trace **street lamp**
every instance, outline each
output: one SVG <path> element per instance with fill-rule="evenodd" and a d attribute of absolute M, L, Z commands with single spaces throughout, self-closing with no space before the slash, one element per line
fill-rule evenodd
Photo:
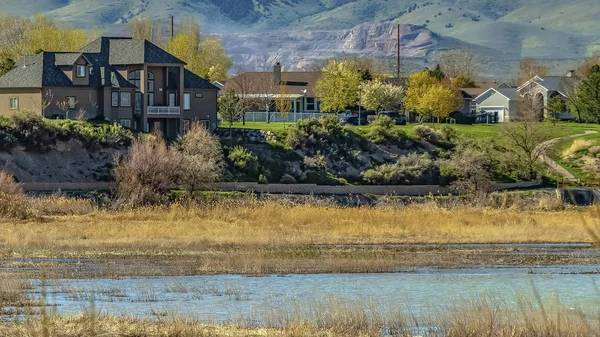
<path fill-rule="evenodd" d="M 361 115 L 362 111 L 362 85 L 360 85 L 358 86 L 359 90 L 359 119 L 358 124 L 361 125 L 362 123 Z"/>

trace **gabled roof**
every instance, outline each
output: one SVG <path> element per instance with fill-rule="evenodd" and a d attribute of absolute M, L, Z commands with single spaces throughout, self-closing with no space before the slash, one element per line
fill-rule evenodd
<path fill-rule="evenodd" d="M 516 88 L 489 88 L 475 98 L 477 100 L 484 95 L 491 91 L 493 91 L 501 95 L 507 99 L 510 100 L 520 100 L 521 98 Z"/>
<path fill-rule="evenodd" d="M 0 78 L 0 88 L 31 88 L 54 87 L 72 87 L 73 83 L 62 71 L 55 66 L 55 53 L 43 52 L 38 54 L 24 57 L 17 62 L 16 67 Z"/>
<path fill-rule="evenodd" d="M 92 64 L 83 53 L 79 52 L 69 53 L 57 53 L 59 52 L 53 54 L 55 54 L 55 65 L 60 66 L 70 66 L 74 64 L 79 58 L 84 58 L 85 60 L 88 64 Z"/>
<path fill-rule="evenodd" d="M 110 39 L 109 56 L 109 64 L 114 65 L 143 64 L 143 63 L 160 64 L 184 64 L 186 63 L 150 42 L 146 40 L 130 39 Z"/>
<path fill-rule="evenodd" d="M 536 76 L 525 83 L 518 88 L 519 91 L 533 84 L 539 85 L 549 91 L 555 91 L 566 97 L 567 97 L 566 82 L 569 77 L 563 76 Z"/>

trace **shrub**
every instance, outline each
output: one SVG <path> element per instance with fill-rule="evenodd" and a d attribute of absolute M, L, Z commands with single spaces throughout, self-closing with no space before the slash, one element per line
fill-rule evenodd
<path fill-rule="evenodd" d="M 115 158 L 115 173 L 117 185 L 117 204 L 132 207 L 156 204 L 163 202 L 170 188 L 174 187 L 175 174 L 178 164 L 176 155 L 167 145 L 163 138 L 158 134 L 152 134 L 134 141 L 127 156 L 123 158 L 119 157 Z"/>
<path fill-rule="evenodd" d="M 447 125 L 443 125 L 440 129 L 439 133 L 440 133 L 442 138 L 448 142 L 452 142 L 458 138 L 458 134 L 457 130 L 452 127 Z"/>
<path fill-rule="evenodd" d="M 326 170 L 327 168 L 327 161 L 325 157 L 320 152 L 316 152 L 318 153 L 312 157 L 304 157 L 303 162 L 306 167 L 317 170 Z"/>
<path fill-rule="evenodd" d="M 0 218 L 23 220 L 31 218 L 35 216 L 35 212 L 28 201 L 19 185 L 15 182 L 14 177 L 10 174 L 0 170 Z"/>
<path fill-rule="evenodd" d="M 288 129 L 286 140 L 287 145 L 293 148 L 307 148 L 326 143 L 338 143 L 346 136 L 346 132 L 343 127 L 339 124 L 339 120 L 334 116 L 325 116 L 318 119 L 312 118 L 298 121 L 298 122 Z"/>
<path fill-rule="evenodd" d="M 262 174 L 260 174 L 258 179 L 258 183 L 261 184 L 268 184 L 268 180 L 266 176 Z"/>
<path fill-rule="evenodd" d="M 599 153 L 600 155 L 600 146 L 593 146 L 588 149 L 588 151 L 589 153 L 594 156 L 598 156 Z"/>
<path fill-rule="evenodd" d="M 362 174 L 363 180 L 371 184 L 413 184 L 425 180 L 425 174 L 432 170 L 435 167 L 434 162 L 429 154 L 419 154 L 414 153 L 398 158 L 397 163 L 390 163 L 381 165 L 374 169 L 368 170 Z"/>
<path fill-rule="evenodd" d="M 579 139 L 577 139 L 572 143 L 570 147 L 563 151 L 562 156 L 563 159 L 568 159 L 572 158 L 577 154 L 581 152 L 586 151 L 593 146 L 593 142 L 589 140 Z"/>
<path fill-rule="evenodd" d="M 232 163 L 235 167 L 242 170 L 251 171 L 255 170 L 258 163 L 258 158 L 251 153 L 242 146 L 235 146 L 228 156 L 228 158 Z"/>
<path fill-rule="evenodd" d="M 423 125 L 420 125 L 414 128 L 414 130 L 415 134 L 421 139 L 431 143 L 437 143 L 439 139 L 441 136 L 440 132 L 437 131 L 431 127 Z"/>
<path fill-rule="evenodd" d="M 402 130 L 395 127 L 395 121 L 388 116 L 379 116 L 379 118 L 375 119 L 371 124 L 369 132 L 367 136 L 373 143 L 395 142 L 406 139 L 406 133 Z"/>
<path fill-rule="evenodd" d="M 296 180 L 292 175 L 288 174 L 284 174 L 281 179 L 280 182 L 280 183 L 285 184 L 296 184 Z"/>
<path fill-rule="evenodd" d="M 8 195 L 17 195 L 22 194 L 22 190 L 18 183 L 15 180 L 12 174 L 9 173 L 4 171 L 0 171 L 0 193 L 2 193 Z"/>
<path fill-rule="evenodd" d="M 600 176 L 600 159 L 598 158 L 588 156 L 584 156 L 582 159 L 584 166 L 585 167 L 583 167 L 585 171 L 592 174 L 596 176 Z"/>

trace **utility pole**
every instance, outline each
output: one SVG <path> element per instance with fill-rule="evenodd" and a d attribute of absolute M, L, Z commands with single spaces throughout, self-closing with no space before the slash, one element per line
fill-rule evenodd
<path fill-rule="evenodd" d="M 171 19 L 171 40 L 175 39 L 174 38 L 174 17 L 172 14 Z"/>
<path fill-rule="evenodd" d="M 400 43 L 401 34 L 400 31 L 401 26 L 399 23 L 397 26 L 397 78 L 400 79 L 401 60 L 400 49 L 401 44 Z"/>

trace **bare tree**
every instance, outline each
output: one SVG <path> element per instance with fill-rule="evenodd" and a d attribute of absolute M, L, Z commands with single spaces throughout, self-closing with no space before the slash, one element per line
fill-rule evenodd
<path fill-rule="evenodd" d="M 76 99 L 73 103 L 68 97 L 63 100 L 58 101 L 57 100 L 56 105 L 59 109 L 65 113 L 65 119 L 68 119 L 68 115 L 69 111 L 75 107 L 77 105 L 78 101 Z"/>
<path fill-rule="evenodd" d="M 32 99 L 33 104 L 40 109 L 42 115 L 45 115 L 45 110 L 51 105 L 54 100 L 54 96 L 53 92 L 49 89 L 50 90 L 45 91 L 41 98 L 39 102 Z"/>
<path fill-rule="evenodd" d="M 259 94 L 256 99 L 256 104 L 258 108 L 265 111 L 266 115 L 267 122 L 270 123 L 276 106 L 275 107 L 274 97 L 278 90 L 278 83 L 275 83 L 275 78 L 272 74 L 268 73 L 264 73 L 257 78 L 255 83 L 256 91 Z"/>
<path fill-rule="evenodd" d="M 443 72 L 450 78 L 455 78 L 462 75 L 472 79 L 476 75 L 479 70 L 480 65 L 476 55 L 467 50 L 455 49 L 445 51 L 440 54 L 439 63 Z"/>
<path fill-rule="evenodd" d="M 193 196 L 198 189 L 208 184 L 218 181 L 221 175 L 223 166 L 223 154 L 219 139 L 213 135 L 201 123 L 193 122 L 190 129 L 182 138 L 180 144 L 181 161 L 177 171 L 177 180 L 180 186 L 188 191 L 189 195 Z"/>
<path fill-rule="evenodd" d="M 287 86 L 284 80 L 279 86 L 278 93 L 275 102 L 277 112 L 279 113 L 282 119 L 285 127 L 285 123 L 288 118 L 290 113 L 292 109 L 292 102 L 287 96 Z"/>
<path fill-rule="evenodd" d="M 144 39 L 152 41 L 154 37 L 154 23 L 152 19 L 146 16 L 141 16 L 134 19 L 129 23 L 129 32 L 133 38 L 138 39 Z"/>
<path fill-rule="evenodd" d="M 532 93 L 526 95 L 522 100 L 519 107 L 520 114 L 518 121 L 503 123 L 501 127 L 501 133 L 503 137 L 516 154 L 515 159 L 521 161 L 528 172 L 529 179 L 535 179 L 537 175 L 535 169 L 538 162 L 546 153 L 551 144 L 549 130 L 539 123 L 539 110 L 543 111 L 543 105 L 537 96 Z"/>
<path fill-rule="evenodd" d="M 257 99 L 257 84 L 255 79 L 252 75 L 245 71 L 244 67 L 239 67 L 236 72 L 237 75 L 230 79 L 232 89 L 234 90 L 235 94 L 239 101 L 238 103 L 239 109 L 242 114 L 242 122 L 245 126 L 245 113 L 252 111 L 256 107 Z"/>
<path fill-rule="evenodd" d="M 541 63 L 537 60 L 532 58 L 525 58 L 520 61 L 520 84 L 522 84 L 536 76 L 546 76 L 547 72 L 547 67 Z"/>

